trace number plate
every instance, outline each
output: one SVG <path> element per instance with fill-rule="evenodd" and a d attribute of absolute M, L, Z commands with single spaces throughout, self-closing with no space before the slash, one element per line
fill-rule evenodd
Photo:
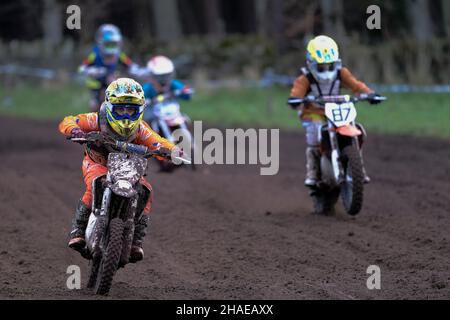
<path fill-rule="evenodd" d="M 349 102 L 350 103 L 335 104 L 337 103 L 326 103 L 325 108 L 325 114 L 328 119 L 333 122 L 334 125 L 338 127 L 346 125 L 354 121 L 356 118 L 357 113 L 353 103 Z"/>
<path fill-rule="evenodd" d="M 180 113 L 180 108 L 179 104 L 175 103 L 168 103 L 164 104 L 160 104 L 155 107 L 155 111 L 158 115 L 159 116 L 164 118 L 167 117 L 174 117 L 179 115 Z"/>

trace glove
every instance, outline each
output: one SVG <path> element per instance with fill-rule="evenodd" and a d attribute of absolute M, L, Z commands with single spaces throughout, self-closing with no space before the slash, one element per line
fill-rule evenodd
<path fill-rule="evenodd" d="M 171 156 L 174 157 L 183 157 L 184 153 L 183 149 L 176 146 L 172 149 L 171 154 Z"/>
<path fill-rule="evenodd" d="M 290 97 L 287 102 L 289 106 L 293 109 L 297 109 L 301 104 L 300 100 L 302 99 L 295 97 Z"/>
<path fill-rule="evenodd" d="M 86 134 L 79 128 L 74 128 L 71 132 L 71 138 L 85 138 Z"/>
<path fill-rule="evenodd" d="M 171 162 L 176 165 L 182 165 L 183 163 L 184 162 L 180 159 L 178 158 L 182 158 L 184 154 L 183 149 L 176 146 L 171 150 Z"/>
<path fill-rule="evenodd" d="M 368 100 L 371 105 L 379 104 L 382 101 L 375 99 L 378 97 L 379 97 L 381 96 L 375 93 L 369 93 L 368 96 Z"/>
<path fill-rule="evenodd" d="M 193 90 L 189 87 L 187 86 L 183 88 L 180 93 L 182 95 L 189 95 L 193 94 Z"/>

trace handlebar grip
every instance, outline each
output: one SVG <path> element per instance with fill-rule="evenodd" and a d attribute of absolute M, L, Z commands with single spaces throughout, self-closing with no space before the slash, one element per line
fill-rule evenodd
<path fill-rule="evenodd" d="M 148 148 L 147 147 L 142 145 L 138 145 L 130 143 L 118 141 L 117 140 L 116 145 L 117 149 L 128 152 L 137 154 L 144 155 L 148 152 Z"/>
<path fill-rule="evenodd" d="M 288 99 L 287 103 L 292 109 L 296 109 L 304 102 L 303 99 L 299 98 L 292 97 Z"/>
<path fill-rule="evenodd" d="M 86 143 L 89 141 L 85 138 L 75 138 L 70 136 L 65 138 L 68 140 L 76 143 L 82 144 Z"/>
<path fill-rule="evenodd" d="M 288 100 L 288 104 L 300 104 L 304 102 L 304 100 L 299 98 L 289 98 Z"/>

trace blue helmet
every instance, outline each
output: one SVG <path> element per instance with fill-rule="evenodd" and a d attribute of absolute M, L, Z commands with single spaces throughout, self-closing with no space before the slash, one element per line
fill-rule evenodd
<path fill-rule="evenodd" d="M 122 40 L 122 36 L 120 31 L 118 27 L 114 25 L 110 24 L 102 24 L 98 29 L 96 35 L 96 41 L 99 48 L 102 54 L 107 55 L 119 55 L 121 51 Z"/>

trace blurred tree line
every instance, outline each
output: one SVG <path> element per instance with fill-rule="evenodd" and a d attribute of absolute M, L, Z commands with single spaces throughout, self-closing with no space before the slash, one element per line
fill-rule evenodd
<path fill-rule="evenodd" d="M 340 45 L 344 62 L 355 70 L 358 75 L 368 80 L 389 83 L 403 82 L 422 83 L 449 83 L 450 19 L 450 0 L 228 0 L 78 0 L 2 0 L 0 6 L 0 63 L 7 61 L 25 61 L 43 66 L 58 64 L 75 68 L 92 44 L 97 27 L 103 23 L 114 23 L 120 27 L 126 40 L 126 51 L 139 62 L 144 62 L 151 54 L 162 53 L 175 58 L 182 76 L 192 76 L 192 72 L 206 79 L 225 77 L 259 78 L 264 70 L 271 68 L 278 72 L 294 75 L 303 63 L 306 43 L 313 35 L 326 34 L 335 38 Z M 81 30 L 70 30 L 65 27 L 67 16 L 66 7 L 76 3 L 81 9 Z M 366 28 L 367 7 L 374 4 L 381 8 L 381 30 L 370 30 Z"/>

